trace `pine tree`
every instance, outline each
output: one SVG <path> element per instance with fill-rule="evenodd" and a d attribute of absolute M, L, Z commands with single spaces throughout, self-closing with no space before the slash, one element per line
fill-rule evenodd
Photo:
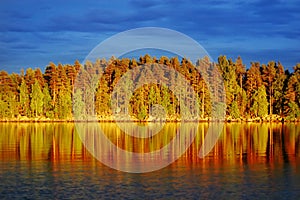
<path fill-rule="evenodd" d="M 14 118 L 17 114 L 18 116 L 17 93 L 17 85 L 12 82 L 11 76 L 9 76 L 7 72 L 3 71 L 0 71 L 0 94 L 1 106 L 2 106 L 0 112 L 3 118 Z"/>
<path fill-rule="evenodd" d="M 246 91 L 244 89 L 240 89 L 240 92 L 237 94 L 236 101 L 238 104 L 239 112 L 241 116 L 245 117 L 247 106 L 247 99 L 248 101 Z"/>
<path fill-rule="evenodd" d="M 96 113 L 101 116 L 106 116 L 110 114 L 110 107 L 109 103 L 110 99 L 109 90 L 108 82 L 104 79 L 106 78 L 102 78 L 100 81 L 99 85 L 96 92 L 96 98 L 95 103 Z"/>
<path fill-rule="evenodd" d="M 246 70 L 245 65 L 244 65 L 241 57 L 239 55 L 238 58 L 236 60 L 235 64 L 236 68 L 237 82 L 239 82 L 240 89 L 241 88 L 243 88 L 243 83 L 244 75 L 246 74 Z"/>
<path fill-rule="evenodd" d="M 275 79 L 276 73 L 276 69 L 277 67 L 275 62 L 274 61 L 270 61 L 266 67 L 266 65 L 262 65 L 262 79 L 267 90 L 267 97 L 269 100 L 269 113 L 272 117 L 273 111 L 273 104 L 274 88 L 273 84 Z"/>
<path fill-rule="evenodd" d="M 75 87 L 74 89 L 75 82 L 77 75 L 78 70 L 81 68 L 81 65 L 77 59 L 74 64 L 74 66 L 68 65 L 66 67 L 66 74 L 68 78 L 69 82 L 70 81 L 69 85 L 71 86 L 71 90 L 73 94 L 74 92 Z"/>
<path fill-rule="evenodd" d="M 202 119 L 208 116 L 209 116 L 210 112 L 211 105 L 210 92 L 208 86 L 210 80 L 209 73 L 210 68 L 212 64 L 208 56 L 205 56 L 205 57 L 197 61 L 196 66 L 196 67 L 201 74 L 200 73 L 201 76 L 199 81 L 200 91 L 197 93 L 199 93 L 201 113 L 201 117 Z"/>
<path fill-rule="evenodd" d="M 24 79 L 22 79 L 21 85 L 19 87 L 19 111 L 22 117 L 23 116 L 29 116 L 29 108 L 28 110 L 30 103 L 29 94 L 26 83 Z"/>
<path fill-rule="evenodd" d="M 3 95 L 4 94 L 0 93 L 0 118 L 2 119 L 6 117 L 7 110 L 8 106 L 8 104 L 5 100 L 4 102 Z"/>
<path fill-rule="evenodd" d="M 253 100 L 252 96 L 256 93 L 257 93 L 259 86 L 260 88 L 263 84 L 260 71 L 260 63 L 256 62 L 255 63 L 251 63 L 251 66 L 248 71 L 247 69 L 246 76 L 245 87 L 247 99 L 248 101 L 246 109 L 249 115 L 251 113 L 250 108 L 251 110 L 251 103 L 253 106 Z"/>
<path fill-rule="evenodd" d="M 48 84 L 46 83 L 43 89 L 43 97 L 44 95 L 43 102 L 43 112 L 45 117 L 52 119 L 54 118 L 53 108 L 52 103 L 52 99 L 49 91 Z"/>
<path fill-rule="evenodd" d="M 24 77 L 24 79 L 25 79 L 29 94 L 31 93 L 32 86 L 34 83 L 36 79 L 35 78 L 35 72 L 32 68 L 28 68 L 26 71 L 26 73 Z"/>
<path fill-rule="evenodd" d="M 146 120 L 148 117 L 148 109 L 147 111 L 148 106 L 148 102 L 145 102 L 147 97 L 146 94 L 145 86 L 142 87 L 137 89 L 134 93 L 130 101 L 131 107 L 131 115 L 135 116 L 138 120 Z"/>
<path fill-rule="evenodd" d="M 84 101 L 82 99 L 83 93 L 80 88 L 76 89 L 73 97 L 73 109 L 74 119 L 77 120 L 82 120 L 86 119 L 85 106 Z"/>
<path fill-rule="evenodd" d="M 38 81 L 40 86 L 43 88 L 45 84 L 45 80 L 41 71 L 39 68 L 38 68 L 34 70 L 34 80 L 37 80 Z"/>
<path fill-rule="evenodd" d="M 300 110 L 298 104 L 295 102 L 292 101 L 288 103 L 287 116 L 286 118 L 289 120 L 294 120 L 300 117 Z"/>
<path fill-rule="evenodd" d="M 262 118 L 268 115 L 268 102 L 266 92 L 266 90 L 264 86 L 260 86 L 254 93 L 251 99 L 252 103 L 250 110 L 252 113 L 253 117 L 258 117 Z"/>
<path fill-rule="evenodd" d="M 39 82 L 36 79 L 35 82 L 32 86 L 30 97 L 31 97 L 30 107 L 32 115 L 33 116 L 38 117 L 39 115 L 40 117 L 43 112 L 44 95 L 41 89 Z"/>
<path fill-rule="evenodd" d="M 284 88 L 286 80 L 286 75 L 284 69 L 284 68 L 280 62 L 279 61 L 276 69 L 276 73 L 273 85 L 273 113 L 283 116 L 284 104 Z"/>
<path fill-rule="evenodd" d="M 287 119 L 291 119 L 291 120 L 295 119 L 299 117 L 299 111 L 300 99 L 299 101 L 300 95 L 300 81 L 299 83 L 300 77 L 300 63 L 294 67 L 294 71 L 290 76 L 288 80 L 286 92 L 285 90 L 285 103 L 284 101 L 285 107 L 285 114 L 287 117 Z"/>
<path fill-rule="evenodd" d="M 52 106 L 54 107 L 56 103 L 56 100 L 58 92 L 57 81 L 58 83 L 58 76 L 55 64 L 51 62 L 46 68 L 44 75 L 44 77 L 47 83 L 50 90 L 50 92 L 52 99 Z"/>
<path fill-rule="evenodd" d="M 235 119 L 236 119 L 240 117 L 240 113 L 237 101 L 233 101 L 230 108 L 230 116 L 234 117 L 232 118 Z"/>
<path fill-rule="evenodd" d="M 161 87 L 161 96 L 162 100 L 161 104 L 164 108 L 165 109 L 167 114 L 171 114 L 172 113 L 173 115 L 174 111 L 170 109 L 172 109 L 170 102 L 170 94 L 168 88 L 166 86 L 162 86 L 164 87 Z"/>
<path fill-rule="evenodd" d="M 235 100 L 241 89 L 238 84 L 237 79 L 236 71 L 236 67 L 230 58 L 230 60 L 227 60 L 226 56 L 220 56 L 218 59 L 218 67 L 220 68 L 222 75 L 224 83 L 226 94 L 226 104 L 231 106 L 231 105 Z M 231 115 L 230 110 L 230 109 L 226 111 L 228 115 Z"/>
<path fill-rule="evenodd" d="M 10 114 L 9 104 L 8 100 L 9 100 L 7 95 L 6 95 L 1 92 L 0 95 L 0 116 L 3 120 L 3 118 L 7 118 L 11 116 L 10 115 L 9 112 Z"/>
<path fill-rule="evenodd" d="M 234 62 L 224 56 L 220 56 L 217 64 L 210 62 L 208 57 L 199 60 L 195 67 L 186 57 L 179 61 L 177 57 L 170 59 L 164 56 L 157 59 L 148 55 L 140 57 L 139 62 L 125 58 L 119 59 L 112 57 L 108 62 L 99 59 L 94 63 L 88 61 L 83 68 L 77 60 L 73 65 L 56 65 L 51 63 L 47 66 L 44 74 L 38 69 L 27 68 L 25 76 L 22 70 L 21 75 L 15 74 L 10 75 L 4 71 L 0 71 L 0 119 L 12 119 L 18 116 L 37 117 L 43 116 L 50 118 L 70 119 L 72 115 L 72 99 L 77 112 L 87 116 L 94 115 L 96 110 L 96 115 L 108 116 L 112 114 L 110 106 L 117 106 L 121 113 L 130 113 L 140 120 L 148 119 L 150 106 L 157 103 L 166 109 L 168 117 L 178 116 L 193 107 L 194 103 L 200 105 L 201 117 L 209 116 L 214 111 L 222 110 L 224 106 L 221 102 L 225 99 L 228 106 L 227 114 L 235 118 L 246 116 L 263 118 L 268 114 L 276 114 L 291 120 L 300 119 L 300 62 L 295 66 L 293 73 L 285 71 L 280 62 L 276 63 L 272 61 L 265 65 L 257 62 L 251 63 L 251 67 L 245 72 L 245 68 L 240 57 Z M 128 105 L 124 104 L 135 83 L 141 83 L 145 81 L 146 85 L 140 85 L 131 98 Z M 120 84 L 119 82 L 126 72 L 135 68 L 135 72 L 128 77 Z M 192 96 L 185 89 L 187 85 L 191 85 L 197 96 Z M 116 95 L 118 105 L 112 105 L 111 93 Z M 226 94 L 226 100 L 223 93 L 223 86 L 225 86 Z M 148 64 L 143 68 L 137 68 L 138 65 Z M 102 79 L 98 80 L 101 73 L 103 73 Z M 181 75 L 186 82 L 181 82 Z M 181 105 L 182 99 L 186 101 Z M 167 69 L 175 69 L 170 71 Z"/>
<path fill-rule="evenodd" d="M 58 96 L 57 103 L 56 103 L 54 111 L 55 111 L 55 116 L 60 119 L 70 119 L 72 116 L 72 100 L 70 91 L 66 89 L 63 89 L 59 91 Z"/>

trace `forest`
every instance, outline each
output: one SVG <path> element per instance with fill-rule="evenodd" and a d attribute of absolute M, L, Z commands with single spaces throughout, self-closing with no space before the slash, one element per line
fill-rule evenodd
<path fill-rule="evenodd" d="M 123 75 L 130 70 L 142 65 L 154 66 L 160 64 L 170 67 L 184 77 L 191 86 L 197 95 L 194 100 L 199 106 L 199 120 L 209 120 L 212 110 L 210 94 L 207 83 L 204 79 L 205 74 L 199 72 L 198 68 L 206 68 L 209 74 L 216 69 L 223 78 L 226 97 L 226 120 L 231 121 L 237 120 L 296 121 L 300 119 L 300 63 L 296 64 L 292 71 L 287 70 L 280 62 L 271 61 L 265 64 L 252 61 L 247 69 L 240 56 L 235 60 L 229 59 L 224 55 L 219 56 L 217 62 L 211 62 L 208 57 L 201 58 L 195 65 L 187 58 L 179 59 L 175 57 L 169 58 L 164 56 L 157 58 L 146 54 L 138 59 L 120 58 L 113 57 L 109 60 L 99 59 L 93 63 L 89 61 L 82 64 L 77 60 L 72 64 L 55 64 L 50 62 L 43 73 L 40 68 L 21 70 L 20 74 L 13 73 L 9 74 L 5 71 L 0 71 L 0 121 L 50 121 L 54 120 L 69 121 L 74 120 L 74 114 L 82 119 L 88 119 L 87 115 L 92 112 L 100 120 L 108 121 L 113 119 L 113 105 L 112 96 L 116 95 L 114 89 Z M 172 90 L 163 84 L 156 83 L 143 85 L 134 91 L 133 95 L 130 99 L 130 104 L 126 107 L 116 108 L 128 112 L 132 118 L 141 121 L 146 121 L 150 119 L 150 109 L 152 104 L 160 104 L 165 110 L 167 119 L 171 121 L 177 121 L 180 117 L 182 110 L 178 99 Z M 145 72 L 140 71 L 124 84 L 121 88 L 125 90 L 133 87 L 143 73 L 147 76 L 158 76 L 162 79 L 172 79 L 172 74 L 166 74 L 162 71 Z M 83 85 L 76 85 L 76 79 L 85 80 L 92 80 L 91 74 L 101 74 L 100 78 L 93 79 L 94 89 L 90 90 Z M 90 99 L 92 103 L 84 107 L 86 99 Z M 176 83 L 176 78 L 170 81 Z"/>

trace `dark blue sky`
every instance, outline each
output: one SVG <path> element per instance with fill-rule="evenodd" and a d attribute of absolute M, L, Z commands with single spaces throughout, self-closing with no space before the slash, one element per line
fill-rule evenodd
<path fill-rule="evenodd" d="M 144 0 L 118 1 L 113 0 L 105 1 L 87 1 L 72 0 L 32 1 L 2 0 L 0 4 L 0 70 L 19 73 L 21 68 L 36 67 L 44 68 L 51 61 L 55 63 L 73 63 L 77 59 L 82 62 L 86 55 L 103 40 L 119 32 L 134 28 L 149 26 L 169 28 L 184 33 L 199 42 L 216 61 L 219 55 L 224 54 L 235 59 L 239 54 L 248 68 L 250 61 L 259 61 L 264 64 L 271 60 L 280 61 L 287 68 L 291 69 L 300 59 L 300 0 L 275 0 L 271 1 L 261 0 L 248 1 L 236 0 L 231 1 L 221 0 L 208 0 L 204 1 L 188 0 L 142 1 Z"/>

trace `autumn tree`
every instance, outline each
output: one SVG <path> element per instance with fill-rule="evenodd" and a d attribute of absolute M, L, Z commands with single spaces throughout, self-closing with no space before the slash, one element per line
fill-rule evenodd
<path fill-rule="evenodd" d="M 50 91 L 47 83 L 46 83 L 43 89 L 43 112 L 45 117 L 52 119 L 54 118 L 54 114 L 53 110 L 52 99 L 49 91 Z"/>
<path fill-rule="evenodd" d="M 108 83 L 104 77 L 100 80 L 100 81 L 96 91 L 95 98 L 95 106 L 97 114 L 101 116 L 106 116 L 110 114 L 110 107 L 109 103 L 110 101 L 109 88 Z"/>
<path fill-rule="evenodd" d="M 83 94 L 82 90 L 78 88 L 75 91 L 73 98 L 73 109 L 74 119 L 77 120 L 84 120 L 86 119 L 85 106 L 83 99 L 82 101 Z"/>
<path fill-rule="evenodd" d="M 284 106 L 284 94 L 286 79 L 287 76 L 286 75 L 284 68 L 280 62 L 278 62 L 276 69 L 276 73 L 273 84 L 273 99 L 272 104 L 273 102 L 273 109 L 272 107 L 273 113 L 283 116 Z"/>
<path fill-rule="evenodd" d="M 55 105 L 58 92 L 57 81 L 58 83 L 58 76 L 55 64 L 51 62 L 46 68 L 44 75 L 45 80 L 48 85 L 52 99 L 52 105 L 54 108 L 54 104 Z"/>
<path fill-rule="evenodd" d="M 30 107 L 31 109 L 32 116 L 37 117 L 42 115 L 43 113 L 44 94 L 43 93 L 41 89 L 41 87 L 38 81 L 39 80 L 35 80 L 35 83 L 32 85 L 30 97 L 31 97 Z"/>
<path fill-rule="evenodd" d="M 273 108 L 274 90 L 274 85 L 273 85 L 275 78 L 277 69 L 276 71 L 276 69 L 277 67 L 275 62 L 273 60 L 266 65 L 263 64 L 262 67 L 262 75 L 261 73 L 262 79 L 264 84 L 267 89 L 267 97 L 269 101 L 269 113 L 272 117 L 273 112 Z"/>
<path fill-rule="evenodd" d="M 244 83 L 246 71 L 246 69 L 245 65 L 244 65 L 241 57 L 239 55 L 234 64 L 235 65 L 236 75 L 237 81 L 239 85 L 239 89 L 237 92 L 236 101 L 238 105 L 239 112 L 241 116 L 244 116 L 245 110 L 246 112 L 247 101 L 247 97 L 246 92 L 244 88 Z M 235 108 L 235 105 L 234 106 Z"/>
<path fill-rule="evenodd" d="M 300 63 L 296 65 L 292 73 L 285 69 L 280 62 L 271 61 L 266 64 L 261 64 L 257 62 L 252 62 L 250 67 L 247 71 L 240 56 L 234 62 L 223 55 L 218 58 L 218 63 L 211 62 L 208 57 L 201 58 L 195 65 L 187 58 L 178 59 L 177 57 L 169 58 L 165 56 L 157 58 L 147 54 L 138 60 L 126 58 L 119 59 L 114 57 L 107 61 L 103 59 L 97 59 L 94 63 L 87 61 L 83 66 L 77 61 L 73 64 L 59 64 L 49 63 L 43 75 L 39 68 L 22 70 L 20 74 L 9 74 L 4 71 L 0 71 L 0 119 L 12 119 L 19 116 L 36 117 L 44 117 L 52 119 L 71 119 L 72 114 L 81 114 L 86 117 L 99 115 L 105 117 L 112 115 L 111 105 L 119 113 L 129 113 L 139 120 L 147 120 L 153 104 L 160 104 L 165 109 L 167 116 L 171 119 L 176 119 L 183 113 L 195 105 L 199 105 L 199 110 L 202 118 L 208 117 L 225 106 L 219 102 L 226 102 L 227 106 L 226 115 L 235 119 L 243 117 L 264 118 L 269 114 L 275 114 L 290 120 L 300 119 Z M 196 95 L 191 95 L 185 90 L 190 86 Z M 124 76 L 129 70 L 134 70 L 129 76 Z M 139 86 L 130 97 L 132 89 Z M 129 97 L 129 104 L 124 103 Z M 226 96 L 223 92 L 225 87 Z M 144 82 L 144 85 L 137 85 Z M 180 80 L 184 78 L 184 83 Z M 183 99 L 184 106 L 181 105 Z"/>
<path fill-rule="evenodd" d="M 268 102 L 266 92 L 266 90 L 264 86 L 260 86 L 253 94 L 253 95 L 251 99 L 251 104 L 250 111 L 253 117 L 258 117 L 262 118 L 267 116 L 265 115 L 268 115 Z"/>
<path fill-rule="evenodd" d="M 226 56 L 220 56 L 218 59 L 218 66 L 221 72 L 224 83 L 226 94 L 226 103 L 228 106 L 227 114 L 230 115 L 230 111 L 237 108 L 237 109 L 239 108 L 234 105 L 233 107 L 232 104 L 234 102 L 236 102 L 237 95 L 239 94 L 241 89 L 239 86 L 237 81 L 236 68 L 235 64 L 233 63 L 231 59 L 229 60 L 227 60 Z M 235 110 L 234 112 L 240 112 L 236 110 Z"/>
<path fill-rule="evenodd" d="M 285 94 L 285 113 L 288 119 L 296 119 L 300 117 L 300 111 L 299 107 L 300 103 L 300 81 L 299 83 L 300 77 L 300 63 L 299 63 L 294 67 L 294 71 L 291 75 L 288 80 L 287 88 Z"/>
<path fill-rule="evenodd" d="M 24 79 L 22 79 L 21 85 L 19 87 L 19 111 L 21 116 L 29 116 L 29 112 L 30 110 L 28 109 L 30 104 L 30 99 L 29 94 L 26 83 Z"/>
<path fill-rule="evenodd" d="M 17 114 L 18 116 L 18 111 L 17 99 L 17 86 L 13 84 L 13 82 L 11 78 L 8 73 L 4 71 L 0 71 L 0 105 L 1 103 L 0 112 L 0 117 L 5 118 L 12 118 L 16 117 Z"/>
<path fill-rule="evenodd" d="M 261 76 L 260 67 L 260 63 L 256 62 L 252 63 L 251 62 L 251 67 L 247 70 L 245 80 L 245 87 L 248 104 L 247 102 L 247 111 L 249 115 L 252 109 L 253 112 L 253 97 L 254 95 L 263 84 Z"/>

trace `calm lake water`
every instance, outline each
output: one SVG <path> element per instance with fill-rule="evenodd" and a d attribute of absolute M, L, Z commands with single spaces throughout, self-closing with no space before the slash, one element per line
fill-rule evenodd
<path fill-rule="evenodd" d="M 178 160 L 162 169 L 147 173 L 128 173 L 109 168 L 95 159 L 83 145 L 74 125 L 70 123 L 0 123 L 0 199 L 200 199 L 300 199 L 300 125 L 294 123 L 288 124 L 266 123 L 234 123 L 226 124 L 222 133 L 212 151 L 203 159 L 197 157 L 209 124 L 200 122 L 195 139 L 192 144 Z M 179 125 L 175 123 L 167 123 L 160 133 L 149 138 L 140 139 L 125 135 L 113 123 L 101 123 L 100 125 L 112 143 L 127 151 L 142 153 L 160 149 L 171 141 Z M 174 148 L 166 155 L 162 155 L 162 159 L 169 157 L 180 147 L 174 144 Z M 109 155 L 110 151 L 104 152 L 99 153 Z M 180 140 L 180 145 L 186 142 Z M 129 128 L 132 124 L 126 124 Z M 90 133 L 85 133 L 89 137 Z"/>

